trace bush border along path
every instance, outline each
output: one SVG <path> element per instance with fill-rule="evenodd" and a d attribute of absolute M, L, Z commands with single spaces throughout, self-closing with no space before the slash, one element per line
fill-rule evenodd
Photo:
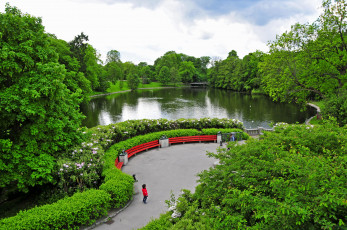
<path fill-rule="evenodd" d="M 158 139 L 165 134 L 167 137 L 190 136 L 205 134 L 217 134 L 218 131 L 225 132 L 243 131 L 243 123 L 234 119 L 201 118 L 203 119 L 179 119 L 174 121 L 170 121 L 165 119 L 151 120 L 132 120 L 106 126 L 100 126 L 90 129 L 93 134 L 93 138 L 97 138 L 100 148 L 105 151 L 102 175 L 104 178 L 104 182 L 99 188 L 99 190 L 91 189 L 60 200 L 52 204 L 36 207 L 26 211 L 22 211 L 15 216 L 0 220 L 0 228 L 13 229 L 78 229 L 82 225 L 89 225 L 94 224 L 95 220 L 105 215 L 110 208 L 116 208 L 123 207 L 131 198 L 133 194 L 133 177 L 122 172 L 114 166 L 115 159 L 123 149 L 127 149 L 137 145 Z M 244 134 L 246 140 L 248 135 Z M 216 128 L 210 130 L 207 128 Z"/>

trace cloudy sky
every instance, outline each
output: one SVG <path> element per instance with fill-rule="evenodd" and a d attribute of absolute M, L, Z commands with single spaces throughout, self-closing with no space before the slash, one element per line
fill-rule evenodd
<path fill-rule="evenodd" d="M 23 12 L 42 18 L 46 31 L 55 34 L 58 38 L 69 41 L 82 32 L 89 36 L 89 43 L 98 50 L 104 61 L 109 50 L 116 50 L 120 52 L 122 62 L 131 61 L 136 64 L 142 61 L 153 64 L 154 60 L 168 51 L 174 51 L 197 57 L 205 56 L 226 58 L 229 51 L 236 50 L 240 57 L 257 50 L 267 51 L 267 42 L 275 39 L 276 35 L 290 29 L 291 25 L 297 22 L 303 23 L 312 22 L 320 15 L 321 0 L 8 0 L 12 6 L 16 6 Z M 6 0 L 0 0 L 0 11 L 4 12 Z"/>

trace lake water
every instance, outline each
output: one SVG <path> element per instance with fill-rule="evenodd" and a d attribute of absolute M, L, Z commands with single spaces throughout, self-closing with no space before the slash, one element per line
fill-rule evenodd
<path fill-rule="evenodd" d="M 300 107 L 294 104 L 275 103 L 269 97 L 262 95 L 253 95 L 218 89 L 192 88 L 166 88 L 164 89 L 155 89 L 139 90 L 132 92 L 118 93 L 105 96 L 93 97 L 88 105 L 84 105 L 80 108 L 86 117 L 82 125 L 89 127 L 93 127 L 99 125 L 106 125 L 127 120 L 140 119 L 154 119 L 165 118 L 171 120 L 182 118 L 201 118 L 206 117 L 215 118 L 224 118 L 237 119 L 243 122 L 246 128 L 255 128 L 260 127 L 269 128 L 269 124 L 278 122 L 295 123 L 297 122 L 302 123 L 317 112 L 309 106 L 306 111 L 300 111 Z"/>

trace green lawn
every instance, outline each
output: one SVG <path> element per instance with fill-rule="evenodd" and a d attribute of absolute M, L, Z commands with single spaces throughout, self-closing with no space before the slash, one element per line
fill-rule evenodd
<path fill-rule="evenodd" d="M 117 82 L 115 85 L 113 84 L 108 88 L 106 92 L 110 93 L 113 92 L 117 92 L 121 91 L 130 90 L 126 81 L 123 81 L 123 86 L 121 89 L 120 84 L 122 82 L 118 81 Z M 138 87 L 139 88 L 152 88 L 169 87 L 174 87 L 174 85 L 163 85 L 162 83 L 156 82 L 152 82 L 148 84 L 144 84 L 140 83 Z M 181 84 L 176 87 L 180 87 L 184 85 Z"/>
<path fill-rule="evenodd" d="M 323 104 L 323 102 L 321 101 L 312 101 L 309 103 L 311 103 L 321 108 L 322 108 Z"/>

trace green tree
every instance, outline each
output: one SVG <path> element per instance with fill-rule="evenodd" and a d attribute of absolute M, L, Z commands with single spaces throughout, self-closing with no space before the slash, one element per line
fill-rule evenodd
<path fill-rule="evenodd" d="M 97 63 L 100 61 L 99 56 L 100 56 L 97 52 L 92 46 L 88 44 L 86 49 L 85 51 L 84 62 L 86 65 L 85 73 L 85 77 L 91 82 L 91 86 L 93 90 L 97 90 L 101 83 L 100 81 L 99 77 L 101 73 L 101 66 Z M 103 80 L 107 80 L 105 77 Z M 102 83 L 102 84 L 106 84 L 104 83 Z"/>
<path fill-rule="evenodd" d="M 140 71 L 140 75 L 142 79 L 142 83 L 145 84 L 149 84 L 153 78 L 154 73 L 153 72 L 150 67 L 151 66 L 145 65 L 147 66 L 142 67 Z"/>
<path fill-rule="evenodd" d="M 69 45 L 65 40 L 57 39 L 54 35 L 50 35 L 50 44 L 55 51 L 59 56 L 58 60 L 60 64 L 64 64 L 67 71 L 64 79 L 64 83 L 70 91 L 75 92 L 80 89 L 82 92 L 84 102 L 88 102 L 90 98 L 89 97 L 90 93 L 92 92 L 90 80 L 86 79 L 83 72 L 79 72 L 80 65 L 77 59 L 73 55 L 70 49 Z"/>
<path fill-rule="evenodd" d="M 170 71 L 168 67 L 167 66 L 163 66 L 160 71 L 159 76 L 159 82 L 163 84 L 164 85 L 168 85 L 171 79 L 170 78 Z"/>
<path fill-rule="evenodd" d="M 107 80 L 113 83 L 114 84 L 116 84 L 117 80 L 123 79 L 122 78 L 122 74 L 123 76 L 122 69 L 118 66 L 120 66 L 120 64 L 115 62 L 110 62 L 105 65 L 105 69 L 107 78 Z"/>
<path fill-rule="evenodd" d="M 139 76 L 135 73 L 131 72 L 133 73 L 129 73 L 127 77 L 127 82 L 130 89 L 133 90 L 137 89 L 139 84 L 140 84 L 140 80 Z"/>
<path fill-rule="evenodd" d="M 161 57 L 155 60 L 154 65 L 157 75 L 158 78 L 159 76 L 159 74 L 162 67 L 165 66 L 169 68 L 174 67 L 178 69 L 182 60 L 180 56 L 174 51 L 168 51 Z M 160 79 L 157 80 L 160 81 Z"/>
<path fill-rule="evenodd" d="M 173 66 L 170 70 L 170 80 L 175 86 L 180 82 L 181 82 L 180 76 L 178 70 L 174 67 Z"/>
<path fill-rule="evenodd" d="M 196 73 L 196 69 L 193 64 L 194 63 L 190 62 L 185 61 L 181 63 L 179 70 L 179 74 L 182 80 L 182 82 L 187 83 L 193 82 L 193 77 Z"/>
<path fill-rule="evenodd" d="M 87 65 L 85 62 L 85 53 L 88 46 L 87 40 L 88 42 L 89 40 L 88 36 L 81 32 L 81 34 L 76 36 L 75 37 L 72 41 L 69 42 L 70 47 L 74 57 L 77 58 L 78 61 L 80 65 L 80 71 L 84 73 L 86 72 Z"/>
<path fill-rule="evenodd" d="M 115 50 L 112 50 L 108 52 L 107 55 L 106 63 L 114 62 L 117 63 L 121 62 L 120 58 L 120 54 L 119 51 Z"/>
<path fill-rule="evenodd" d="M 19 9 L 6 4 L 5 13 L 0 14 L 1 25 L 0 30 L 0 153 L 0 188 L 16 186 L 20 190 L 27 191 L 28 187 L 46 183 L 53 182 L 52 172 L 56 163 L 55 158 L 62 152 L 81 140 L 81 133 L 78 129 L 83 116 L 79 111 L 79 104 L 82 99 L 80 89 L 73 93 L 63 84 L 66 72 L 64 66 L 58 63 L 58 56 L 50 44 L 50 39 L 44 31 L 41 20 L 28 14 L 22 14 Z"/>
<path fill-rule="evenodd" d="M 337 1 L 323 0 L 323 6 L 324 12 L 314 24 L 295 24 L 290 31 L 278 36 L 276 40 L 270 43 L 270 54 L 264 57 L 264 61 L 261 65 L 263 76 L 264 89 L 270 96 L 276 100 L 285 101 L 295 101 L 299 103 L 306 103 L 307 100 L 325 98 L 337 93 L 340 89 L 344 88 L 347 81 L 346 69 L 347 67 L 346 25 L 346 4 L 345 0 Z"/>

